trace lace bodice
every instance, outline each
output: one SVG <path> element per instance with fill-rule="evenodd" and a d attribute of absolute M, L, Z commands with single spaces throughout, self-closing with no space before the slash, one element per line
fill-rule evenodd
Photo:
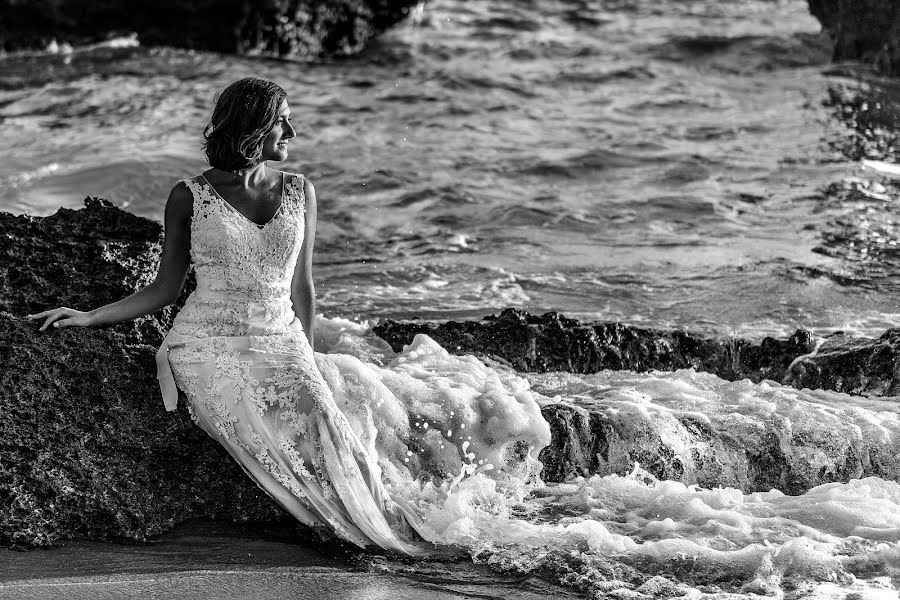
<path fill-rule="evenodd" d="M 173 332 L 194 337 L 249 335 L 264 335 L 283 332 L 295 319 L 290 298 L 290 288 L 295 266 L 304 239 L 305 209 L 304 181 L 302 176 L 285 174 L 281 204 L 274 216 L 262 227 L 250 220 L 225 201 L 201 175 L 184 181 L 193 194 L 193 213 L 191 221 L 191 257 L 197 277 L 197 286 L 173 324 Z"/>

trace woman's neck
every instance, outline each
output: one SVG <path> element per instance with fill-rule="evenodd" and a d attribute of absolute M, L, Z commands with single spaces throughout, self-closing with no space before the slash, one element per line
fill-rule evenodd
<path fill-rule="evenodd" d="M 247 169 L 238 171 L 228 171 L 217 169 L 227 176 L 231 185 L 239 186 L 244 189 L 249 189 L 257 187 L 267 180 L 269 172 L 267 164 L 263 161 Z"/>

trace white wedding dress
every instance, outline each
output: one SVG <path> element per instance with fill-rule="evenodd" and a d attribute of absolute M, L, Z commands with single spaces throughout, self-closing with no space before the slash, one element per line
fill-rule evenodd
<path fill-rule="evenodd" d="M 342 538 L 363 547 L 376 547 L 412 555 L 423 551 L 425 545 L 414 531 L 418 518 L 408 506 L 395 503 L 385 489 L 376 457 L 370 455 L 337 405 L 321 374 L 303 328 L 293 312 L 289 288 L 303 240 L 305 217 L 304 179 L 299 175 L 284 175 L 281 207 L 264 226 L 256 225 L 227 203 L 201 175 L 185 181 L 194 196 L 191 224 L 191 254 L 198 285 L 178 315 L 157 356 L 158 373 L 167 410 L 175 410 L 178 388 L 185 392 L 193 419 L 210 435 L 217 439 L 243 468 L 273 498 L 298 520 L 312 527 L 326 527 Z"/>

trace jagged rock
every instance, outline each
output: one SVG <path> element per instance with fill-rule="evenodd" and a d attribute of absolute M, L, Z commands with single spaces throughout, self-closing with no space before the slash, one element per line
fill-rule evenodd
<path fill-rule="evenodd" d="M 849 393 L 880 396 L 900 394 L 900 350 L 897 346 L 898 330 L 890 330 L 876 340 L 839 334 L 827 338 L 818 350 L 810 332 L 799 330 L 784 341 L 768 337 L 759 342 L 736 338 L 709 338 L 688 332 L 648 329 L 617 323 L 583 323 L 552 312 L 538 317 L 516 309 L 506 309 L 498 316 L 489 316 L 480 321 L 443 323 L 385 320 L 372 329 L 397 351 L 411 341 L 416 333 L 427 334 L 452 353 L 481 355 L 508 364 L 518 370 L 535 372 L 562 371 L 578 373 L 594 373 L 605 369 L 642 371 L 690 368 L 711 373 L 730 381 L 746 378 L 754 382 L 770 380 L 800 388 L 817 388 Z"/>
<path fill-rule="evenodd" d="M 191 422 L 183 404 L 175 414 L 162 411 L 154 362 L 156 348 L 194 282 L 190 277 L 179 304 L 138 320 L 99 329 L 65 329 L 39 333 L 35 322 L 23 320 L 23 315 L 59 305 L 87 309 L 123 298 L 154 279 L 161 245 L 162 228 L 158 223 L 122 211 L 103 199 L 87 198 L 83 210 L 61 209 L 52 216 L 41 218 L 0 214 L 0 415 L 0 544 L 43 545 L 65 537 L 142 540 L 166 531 L 176 523 L 192 517 L 253 520 L 278 518 L 284 514 L 242 471 L 226 452 Z"/>
<path fill-rule="evenodd" d="M 820 22 L 824 30 L 828 32 L 834 43 L 833 56 L 835 60 L 860 60 L 873 65 L 885 72 L 893 74 L 900 74 L 900 6 L 893 0 L 808 0 L 809 10 Z"/>
<path fill-rule="evenodd" d="M 41 218 L 0 213 L 0 310 L 21 316 L 58 306 L 86 310 L 127 297 L 153 280 L 157 270 L 162 240 L 162 226 L 158 223 L 115 208 L 106 200 L 88 197 L 82 210 L 61 209 L 52 216 Z M 169 328 L 178 308 L 170 307 L 156 314 L 113 326 L 111 330 L 124 334 L 126 342 L 158 345 Z M 190 276 L 189 282 L 177 306 L 181 306 L 194 283 Z"/>
<path fill-rule="evenodd" d="M 114 0 L 0 0 L 0 48 L 8 51 L 23 48 L 43 48 L 51 41 L 78 43 L 93 42 L 113 36 L 135 32 L 142 44 L 172 46 L 230 53 L 255 54 L 309 58 L 357 53 L 373 37 L 402 20 L 417 0 L 269 0 L 262 2 L 247 0 L 131 0 L 126 3 Z"/>
<path fill-rule="evenodd" d="M 60 538 L 143 540 L 166 531 L 177 523 L 193 517 L 257 520 L 279 518 L 283 513 L 242 471 L 224 449 L 191 422 L 183 403 L 175 414 L 163 411 L 155 377 L 154 346 L 128 344 L 126 336 L 111 329 L 63 329 L 40 334 L 33 323 L 0 311 L 0 453 L 0 544 L 21 546 L 48 545 Z"/>
<path fill-rule="evenodd" d="M 877 339 L 857 338 L 840 333 L 827 337 L 814 356 L 799 360 L 785 377 L 784 382 L 795 386 L 816 389 L 831 389 L 856 394 L 864 394 L 874 396 L 900 396 L 900 360 L 900 329 L 889 329 Z"/>
<path fill-rule="evenodd" d="M 775 489 L 790 495 L 801 494 L 818 485 L 871 476 L 900 481 L 900 458 L 897 444 L 890 436 L 878 431 L 878 425 L 865 421 L 876 413 L 860 411 L 861 416 L 857 421 L 839 413 L 817 411 L 802 399 L 793 399 L 778 389 L 752 388 L 743 392 L 762 396 L 773 408 L 769 414 L 744 414 L 740 412 L 720 411 L 713 405 L 700 417 L 690 411 L 647 410 L 619 400 L 590 401 L 578 406 L 563 402 L 545 405 L 541 411 L 551 426 L 552 442 L 538 456 L 544 466 L 542 476 L 547 481 L 564 481 L 575 476 L 628 474 L 636 463 L 660 480 L 672 480 L 708 488 L 731 487 L 747 492 Z"/>

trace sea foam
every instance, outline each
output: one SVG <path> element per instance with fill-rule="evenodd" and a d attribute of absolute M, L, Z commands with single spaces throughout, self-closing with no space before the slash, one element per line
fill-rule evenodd
<path fill-rule="evenodd" d="M 636 464 L 628 474 L 584 477 L 557 484 L 544 484 L 537 476 L 537 454 L 550 440 L 549 428 L 539 412 L 543 403 L 601 398 L 624 419 L 665 419 L 674 412 L 686 411 L 719 427 L 727 427 L 730 419 L 759 419 L 778 412 L 789 413 L 796 424 L 818 424 L 838 437 L 851 430 L 896 444 L 900 405 L 832 393 L 800 391 L 770 383 L 730 382 L 692 371 L 644 374 L 608 372 L 592 375 L 523 375 L 467 357 L 453 356 L 422 334 L 397 355 L 368 332 L 366 324 L 320 319 L 317 360 L 338 401 L 382 466 L 392 494 L 414 506 L 424 519 L 426 537 L 438 543 L 464 548 L 475 560 L 505 571 L 546 573 L 595 597 L 644 598 L 683 596 L 692 598 L 821 597 L 895 598 L 900 578 L 900 484 L 874 477 L 818 485 L 800 495 L 789 496 L 776 489 L 748 493 L 732 487 L 701 487 L 676 481 L 661 481 Z M 544 392 L 558 391 L 557 399 L 534 391 L 529 378 Z"/>

